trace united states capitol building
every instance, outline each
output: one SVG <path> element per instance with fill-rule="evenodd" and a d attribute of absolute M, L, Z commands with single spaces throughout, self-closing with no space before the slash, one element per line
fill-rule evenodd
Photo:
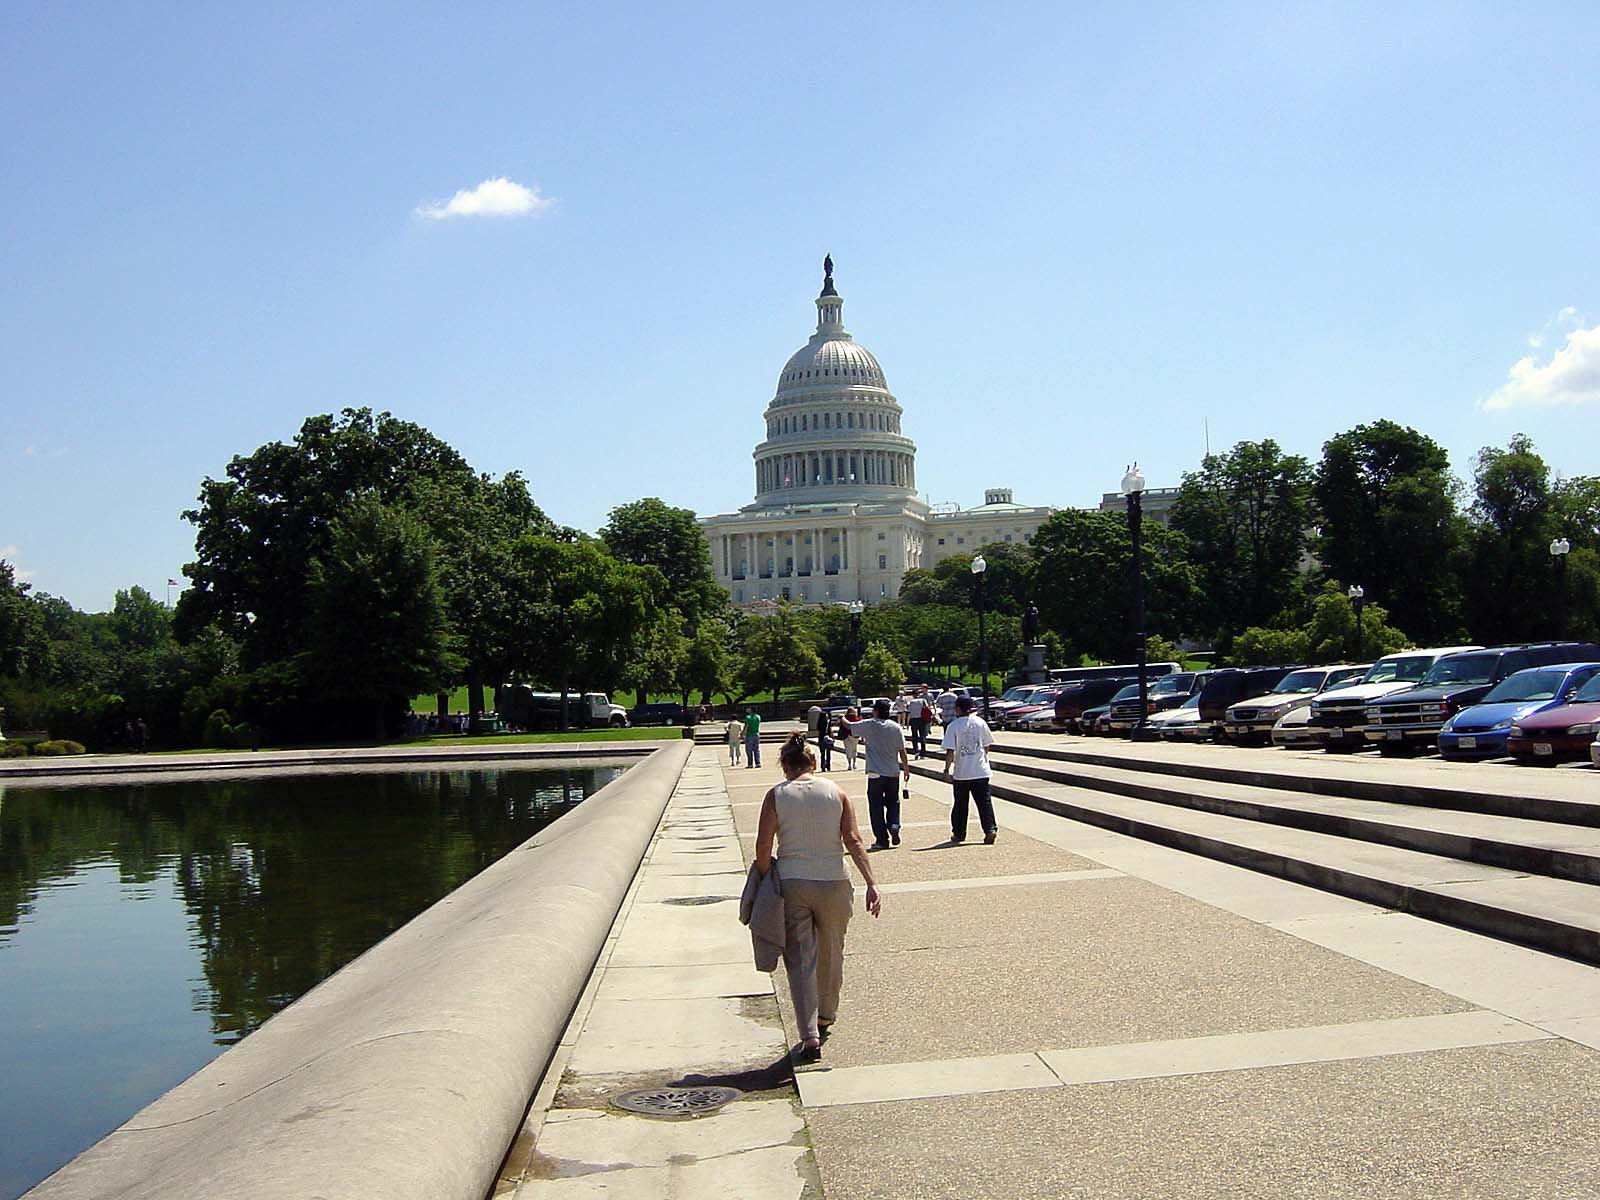
<path fill-rule="evenodd" d="M 862 602 L 871 605 L 897 596 L 906 572 L 993 542 L 1028 542 L 1054 509 L 1015 503 L 1010 488 L 990 488 L 977 508 L 944 511 L 918 499 L 915 444 L 902 428 L 903 412 L 876 358 L 843 328 L 843 300 L 834 287 L 831 258 L 825 261 L 815 334 L 784 364 L 764 416 L 765 436 L 753 449 L 755 501 L 734 512 L 701 518 L 716 574 L 736 606 L 757 607 L 787 600 L 805 604 Z"/>

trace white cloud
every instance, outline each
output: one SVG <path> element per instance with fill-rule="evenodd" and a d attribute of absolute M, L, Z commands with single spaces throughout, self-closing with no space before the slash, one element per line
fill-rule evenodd
<path fill-rule="evenodd" d="M 16 562 L 16 557 L 18 553 L 18 546 L 14 544 L 0 546 L 0 559 L 9 563 L 13 568 L 14 579 L 18 582 L 26 582 L 32 578 L 35 571 L 22 569 Z"/>
<path fill-rule="evenodd" d="M 1570 406 L 1600 402 L 1600 323 L 1593 327 L 1572 329 L 1566 334 L 1565 343 L 1547 362 L 1540 364 L 1533 355 L 1524 356 L 1510 368 L 1506 382 L 1481 404 L 1485 410 L 1501 410 L 1524 406 Z"/>
<path fill-rule="evenodd" d="M 1565 323 L 1575 322 L 1578 315 L 1577 309 L 1573 306 L 1567 306 L 1559 310 L 1557 319 Z"/>
<path fill-rule="evenodd" d="M 447 202 L 426 204 L 418 207 L 416 214 L 427 219 L 440 220 L 455 217 L 482 216 L 539 216 L 554 204 L 553 198 L 541 195 L 537 186 L 525 186 L 502 176 L 485 180 L 470 190 L 458 190 Z"/>

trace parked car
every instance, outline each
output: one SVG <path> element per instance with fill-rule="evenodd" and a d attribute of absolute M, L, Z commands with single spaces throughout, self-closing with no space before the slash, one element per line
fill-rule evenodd
<path fill-rule="evenodd" d="M 1321 746 L 1320 731 L 1311 722 L 1313 707 L 1318 700 L 1332 693 L 1341 694 L 1371 670 L 1371 664 L 1350 669 L 1359 673 L 1328 686 L 1312 700 L 1311 704 L 1292 708 L 1274 724 L 1270 736 L 1273 745 L 1285 748 L 1315 749 Z"/>
<path fill-rule="evenodd" d="M 1002 714 L 997 723 L 1001 728 L 1011 730 L 1022 729 L 1029 720 L 1043 711 L 1049 720 L 1054 719 L 1054 701 L 1062 689 L 1048 686 L 1034 692 L 1027 703 L 1013 706 Z"/>
<path fill-rule="evenodd" d="M 637 705 L 626 713 L 629 724 L 637 726 L 648 725 L 677 725 L 682 723 L 684 715 L 683 706 L 678 702 L 656 702 Z"/>
<path fill-rule="evenodd" d="M 857 696 L 850 694 L 833 694 L 826 697 L 821 706 L 825 715 L 830 718 L 836 718 L 843 715 L 849 708 L 854 707 L 860 710 L 860 702 Z"/>
<path fill-rule="evenodd" d="M 1486 648 L 1439 658 L 1416 688 L 1389 695 L 1367 707 L 1365 737 L 1384 753 L 1401 753 L 1420 748 L 1433 748 L 1445 722 L 1455 713 L 1479 702 L 1498 682 L 1528 667 L 1600 660 L 1600 645 L 1572 642 L 1553 642 Z"/>
<path fill-rule="evenodd" d="M 1146 699 L 1147 703 L 1146 716 L 1178 707 L 1196 690 L 1196 682 L 1202 674 L 1193 672 L 1176 672 L 1151 680 L 1147 678 Z M 1109 726 L 1113 733 L 1130 732 L 1138 723 L 1140 715 L 1136 689 L 1132 699 L 1112 702 Z"/>
<path fill-rule="evenodd" d="M 1049 685 L 1039 684 L 1024 684 L 1009 688 L 990 704 L 990 724 L 994 725 L 1000 722 L 1006 714 L 1017 708 L 1030 705 L 1035 694 L 1049 689 Z"/>
<path fill-rule="evenodd" d="M 1211 725 L 1201 721 L 1199 709 L 1200 697 L 1197 692 L 1177 708 L 1157 715 L 1150 723 L 1163 740 L 1178 741 L 1206 741 L 1211 737 Z"/>
<path fill-rule="evenodd" d="M 1358 683 L 1345 685 L 1336 692 L 1313 698 L 1309 722 L 1320 745 L 1330 753 L 1352 752 L 1367 745 L 1364 738 L 1366 708 L 1375 700 L 1416 686 L 1438 659 L 1447 655 L 1481 648 L 1476 646 L 1454 646 L 1403 651 L 1380 657 Z"/>
<path fill-rule="evenodd" d="M 1064 729 L 1081 732 L 1080 720 L 1085 710 L 1108 704 L 1113 696 L 1129 683 L 1125 677 L 1100 677 L 1085 680 L 1064 686 L 1055 701 L 1055 716 L 1058 726 Z"/>
<path fill-rule="evenodd" d="M 1228 708 L 1225 718 L 1225 728 L 1230 741 L 1240 744 L 1264 745 L 1269 742 L 1273 728 L 1280 719 L 1291 711 L 1309 707 L 1314 697 L 1324 691 L 1362 677 L 1371 664 L 1353 666 L 1311 667 L 1290 671 L 1269 692 L 1240 701 Z"/>
<path fill-rule="evenodd" d="M 1519 763 L 1553 765 L 1557 762 L 1590 755 L 1600 723 L 1600 677 L 1590 678 L 1566 703 L 1514 721 L 1508 732 L 1506 749 Z"/>
<path fill-rule="evenodd" d="M 1023 716 L 1013 714 L 1012 721 L 1006 728 L 1018 731 L 1027 732 L 1061 733 L 1065 731 L 1056 721 L 1053 700 L 1049 705 Z"/>
<path fill-rule="evenodd" d="M 1568 704 L 1581 688 L 1600 673 L 1600 662 L 1559 664 L 1524 669 L 1507 677 L 1486 694 L 1479 703 L 1458 712 L 1447 721 L 1438 735 L 1437 744 L 1441 757 L 1447 759 L 1463 759 L 1500 756 L 1507 753 L 1507 742 L 1513 723 Z"/>
<path fill-rule="evenodd" d="M 1077 721 L 1078 732 L 1088 736 L 1109 736 L 1112 732 L 1110 723 L 1112 707 L 1119 702 L 1125 702 L 1131 698 L 1136 706 L 1139 688 L 1137 682 L 1126 685 L 1117 691 L 1104 703 L 1083 710 Z"/>
<path fill-rule="evenodd" d="M 1271 691 L 1295 667 L 1279 666 L 1275 667 L 1227 668 L 1212 671 L 1200 692 L 1199 712 L 1202 724 L 1210 726 L 1209 735 L 1220 741 L 1227 740 L 1224 724 L 1228 708 L 1246 697 L 1259 695 Z"/>

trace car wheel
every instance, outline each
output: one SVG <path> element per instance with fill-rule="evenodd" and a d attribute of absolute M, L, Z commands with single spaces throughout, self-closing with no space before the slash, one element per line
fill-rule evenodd
<path fill-rule="evenodd" d="M 625 727 L 627 723 L 627 719 L 621 715 L 612 715 L 609 722 L 612 727 L 617 728 Z"/>

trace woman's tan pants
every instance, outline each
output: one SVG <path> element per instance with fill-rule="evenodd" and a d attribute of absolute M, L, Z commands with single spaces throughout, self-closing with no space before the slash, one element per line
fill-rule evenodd
<path fill-rule="evenodd" d="M 830 1023 L 836 1019 L 841 986 L 844 940 L 853 905 L 853 886 L 849 880 L 822 881 L 782 878 L 785 917 L 785 947 L 783 956 L 801 1040 L 819 1037 L 819 1022 Z"/>

